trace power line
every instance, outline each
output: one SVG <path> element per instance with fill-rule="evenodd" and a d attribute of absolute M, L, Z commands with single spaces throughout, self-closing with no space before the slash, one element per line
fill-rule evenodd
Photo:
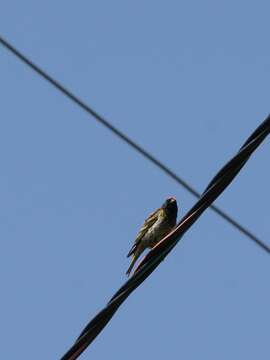
<path fill-rule="evenodd" d="M 0 37 L 0 43 L 24 63 L 30 67 L 33 71 L 37 73 L 70 99 L 108 129 L 130 146 L 155 165 L 196 197 L 200 199 L 200 193 L 190 186 L 186 181 L 179 177 L 176 173 L 155 157 L 138 144 L 100 115 L 89 106 L 60 83 L 54 79 L 28 58 L 20 52 L 1 36 Z M 269 253 L 270 253 L 270 247 L 229 215 L 215 205 L 211 205 L 210 208 L 237 229 L 252 240 L 263 249 Z"/>
<path fill-rule="evenodd" d="M 223 167 L 211 181 L 196 204 L 186 213 L 174 229 L 167 235 L 152 249 L 147 254 L 139 264 L 135 270 L 132 277 L 124 283 L 120 289 L 116 292 L 104 308 L 88 323 L 72 346 L 63 356 L 60 360 L 76 360 L 80 355 L 94 340 L 108 323 L 120 306 L 127 298 L 159 265 L 176 245 L 182 237 L 212 203 L 230 184 L 246 163 L 252 154 L 270 133 L 270 114 L 266 119 L 252 134 L 240 149 L 238 153 Z M 171 277 L 170 281 L 178 290 L 179 283 Z M 158 321 L 158 313 L 155 320 Z"/>

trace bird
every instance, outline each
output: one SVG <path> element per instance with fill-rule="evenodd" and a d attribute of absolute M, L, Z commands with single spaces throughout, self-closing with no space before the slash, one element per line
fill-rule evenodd
<path fill-rule="evenodd" d="M 129 276 L 137 260 L 145 249 L 152 248 L 164 237 L 175 227 L 176 223 L 178 208 L 176 199 L 174 197 L 170 197 L 164 202 L 162 206 L 150 214 L 148 218 L 144 222 L 137 235 L 133 245 L 126 257 L 132 256 L 131 263 L 126 273 L 127 276 Z"/>

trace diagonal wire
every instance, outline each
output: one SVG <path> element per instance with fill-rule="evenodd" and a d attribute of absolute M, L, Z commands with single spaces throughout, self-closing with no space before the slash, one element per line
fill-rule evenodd
<path fill-rule="evenodd" d="M 226 188 L 232 181 L 246 163 L 251 155 L 263 141 L 270 132 L 270 114 L 263 123 L 257 128 L 240 149 L 238 153 L 225 165 L 211 181 L 196 204 L 182 218 L 174 230 L 166 236 L 148 253 L 137 267 L 133 275 L 113 296 L 103 310 L 96 315 L 83 330 L 73 346 L 72 346 L 60 360 L 76 360 L 84 350 L 89 346 L 111 319 L 120 306 L 133 291 L 149 276 L 171 251 L 185 233 L 211 204 Z M 175 287 L 179 284 L 175 282 Z M 169 279 L 171 280 L 173 284 L 173 279 Z"/>
<path fill-rule="evenodd" d="M 190 186 L 186 181 L 179 177 L 176 173 L 134 141 L 121 131 L 115 127 L 108 121 L 65 87 L 60 83 L 54 79 L 14 47 L 6 40 L 0 36 L 0 43 L 24 63 L 46 80 L 71 100 L 93 117 L 100 123 L 122 140 L 159 168 L 197 198 L 200 198 L 200 193 Z M 252 233 L 246 228 L 240 224 L 229 215 L 215 205 L 211 205 L 210 208 L 228 222 L 270 254 L 270 247 Z"/>

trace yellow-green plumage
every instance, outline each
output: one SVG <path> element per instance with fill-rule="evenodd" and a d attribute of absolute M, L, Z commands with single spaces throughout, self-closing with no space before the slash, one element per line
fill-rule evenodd
<path fill-rule="evenodd" d="M 132 260 L 130 265 L 126 273 L 129 275 L 135 263 L 145 249 L 149 248 L 153 248 L 161 239 L 169 233 L 176 224 L 177 212 L 177 204 L 175 198 L 168 198 L 162 206 L 162 207 L 158 209 L 149 216 L 145 221 L 136 237 L 135 241 L 133 246 L 128 254 L 128 257 L 132 255 Z"/>

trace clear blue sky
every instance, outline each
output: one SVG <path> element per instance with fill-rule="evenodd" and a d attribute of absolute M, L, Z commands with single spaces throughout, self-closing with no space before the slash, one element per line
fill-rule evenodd
<path fill-rule="evenodd" d="M 144 218 L 170 195 L 177 196 L 182 216 L 196 200 L 182 188 L 105 129 L 0 46 L 1 101 L 0 144 L 1 251 L 0 260 L 1 301 L 0 313 L 1 359 L 58 359 L 71 345 L 82 329 L 126 279 L 125 272 L 129 263 L 126 255 Z M 0 33 L 43 68 L 73 91 L 113 123 L 166 163 L 201 192 L 216 171 L 234 154 L 245 140 L 270 111 L 269 90 L 270 74 L 269 23 L 269 1 L 100 1 L 4 1 L 1 6 Z M 210 211 L 207 211 L 185 236 L 168 258 L 127 300 L 106 328 L 80 359 L 183 359 L 188 360 L 269 359 L 270 256 Z M 267 139 L 233 183 L 217 201 L 218 205 L 270 244 L 269 205 L 269 139 Z"/>

